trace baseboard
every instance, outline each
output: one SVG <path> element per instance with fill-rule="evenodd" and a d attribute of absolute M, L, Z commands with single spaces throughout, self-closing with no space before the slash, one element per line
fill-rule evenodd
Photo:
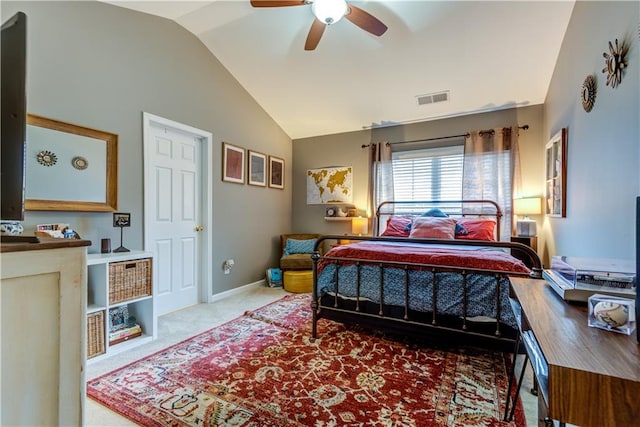
<path fill-rule="evenodd" d="M 241 293 L 245 292 L 259 286 L 266 286 L 266 282 L 265 279 L 261 279 L 261 280 L 241 286 L 237 288 L 232 289 L 215 294 L 212 295 L 209 302 L 213 302 Z"/>

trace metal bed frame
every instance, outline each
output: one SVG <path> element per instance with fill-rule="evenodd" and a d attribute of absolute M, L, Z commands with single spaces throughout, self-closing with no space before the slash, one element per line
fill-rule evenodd
<path fill-rule="evenodd" d="M 525 245 L 513 242 L 466 240 L 421 239 L 398 237 L 323 235 L 316 243 L 312 257 L 313 263 L 312 316 L 312 336 L 316 339 L 318 334 L 317 321 L 322 318 L 330 319 L 345 323 L 354 323 L 394 333 L 422 336 L 426 334 L 445 337 L 464 335 L 465 342 L 478 343 L 482 345 L 489 344 L 505 350 L 512 350 L 517 334 L 516 330 L 501 322 L 502 316 L 500 305 L 501 279 L 510 276 L 527 276 L 537 278 L 542 278 L 542 265 L 537 253 Z M 488 269 L 466 268 L 449 266 L 336 257 L 321 255 L 319 250 L 326 241 L 341 240 L 358 241 L 406 242 L 458 246 L 476 246 L 515 249 L 529 258 L 530 274 L 506 272 Z M 391 266 L 405 270 L 404 280 L 405 294 L 404 305 L 391 307 L 384 304 L 384 279 L 380 285 L 380 303 L 375 303 L 360 296 L 360 269 L 364 266 L 376 266 L 382 270 L 384 266 Z M 496 320 L 480 325 L 476 322 L 469 322 L 467 314 L 467 278 L 469 274 L 479 274 L 493 276 L 496 284 Z M 454 318 L 437 312 L 437 297 L 438 286 L 437 275 L 441 272 L 455 272 L 460 274 L 462 286 L 463 312 L 461 318 Z M 409 283 L 409 271 L 413 268 L 421 268 L 431 272 L 433 282 L 431 311 L 427 313 L 416 312 L 410 308 L 408 293 Z M 388 211 L 389 207 L 394 206 L 393 202 L 385 202 L 378 207 L 376 214 L 377 218 L 388 214 L 398 215 L 410 212 L 416 214 L 416 204 L 450 204 L 458 203 L 491 205 L 495 210 L 491 214 L 485 211 L 461 213 L 457 215 L 468 217 L 496 217 L 498 230 L 502 214 L 498 205 L 491 201 L 479 201 L 456 201 L 394 202 L 402 205 L 407 209 Z M 338 293 L 338 275 L 341 261 L 356 266 L 357 272 L 356 295 L 354 299 L 342 299 Z M 322 297 L 318 294 L 318 264 L 321 260 L 335 264 L 335 288 L 333 294 Z"/>

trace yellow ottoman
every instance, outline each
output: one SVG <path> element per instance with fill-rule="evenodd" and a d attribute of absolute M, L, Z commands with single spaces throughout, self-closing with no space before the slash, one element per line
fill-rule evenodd
<path fill-rule="evenodd" d="M 312 291 L 312 284 L 313 274 L 312 270 L 288 270 L 283 273 L 284 289 L 289 292 L 300 293 L 308 293 Z"/>

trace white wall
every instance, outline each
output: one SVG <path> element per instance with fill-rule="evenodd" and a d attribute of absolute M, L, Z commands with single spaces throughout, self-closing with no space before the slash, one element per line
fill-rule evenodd
<path fill-rule="evenodd" d="M 291 228 L 291 140 L 194 35 L 172 21 L 103 3 L 90 1 L 54 2 L 8 2 L 2 1 L 2 22 L 21 9 L 28 16 L 28 108 L 30 113 L 119 134 L 119 211 L 131 212 L 132 226 L 124 230 L 124 245 L 131 249 L 141 249 L 143 240 L 143 170 L 142 111 L 147 112 L 211 132 L 213 136 L 213 206 L 213 257 L 206 261 L 213 265 L 214 294 L 264 278 L 265 268 L 277 265 L 278 236 Z M 285 191 L 221 182 L 221 166 L 222 140 L 285 159 Z M 38 223 L 60 222 L 69 223 L 84 238 L 93 241 L 90 252 L 99 252 L 99 240 L 109 236 L 116 246 L 119 242 L 119 229 L 112 227 L 112 213 L 27 212 L 24 224 L 27 233 Z M 222 261 L 228 258 L 235 258 L 235 266 L 231 275 L 222 275 Z"/>
<path fill-rule="evenodd" d="M 639 45 L 640 1 L 608 2 L 577 1 L 562 46 L 546 100 L 544 118 L 545 128 L 544 135 L 547 140 L 564 126 L 568 128 L 567 218 L 547 218 L 543 230 L 547 243 L 543 250 L 548 256 L 561 255 L 633 259 L 635 255 L 635 198 L 639 193 L 640 99 L 640 66 Z M 608 42 L 627 40 L 631 47 L 628 56 L 629 66 L 620 85 L 614 89 L 606 85 L 606 75 L 601 72 L 605 65 L 603 53 L 609 51 Z M 583 81 L 591 73 L 597 79 L 597 94 L 592 112 L 584 112 L 579 96 Z"/>

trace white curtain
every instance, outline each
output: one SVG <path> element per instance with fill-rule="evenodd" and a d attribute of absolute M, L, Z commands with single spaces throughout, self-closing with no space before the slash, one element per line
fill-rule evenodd
<path fill-rule="evenodd" d="M 498 128 L 486 131 L 472 131 L 465 141 L 463 175 L 463 199 L 486 200 L 492 200 L 498 203 L 503 213 L 500 230 L 500 240 L 508 241 L 512 233 L 512 204 L 515 182 L 520 180 L 517 134 L 517 127 L 514 131 L 510 128 Z M 471 212 L 472 207 L 466 207 L 467 211 Z M 477 209 L 472 213 L 481 213 Z"/>
<path fill-rule="evenodd" d="M 387 142 L 370 143 L 370 156 L 369 160 L 370 176 L 368 198 L 368 210 L 367 215 L 372 217 L 372 228 L 375 235 L 378 230 L 375 213 L 378 206 L 381 202 L 386 201 L 394 200 L 393 181 L 393 173 L 391 147 Z"/>

